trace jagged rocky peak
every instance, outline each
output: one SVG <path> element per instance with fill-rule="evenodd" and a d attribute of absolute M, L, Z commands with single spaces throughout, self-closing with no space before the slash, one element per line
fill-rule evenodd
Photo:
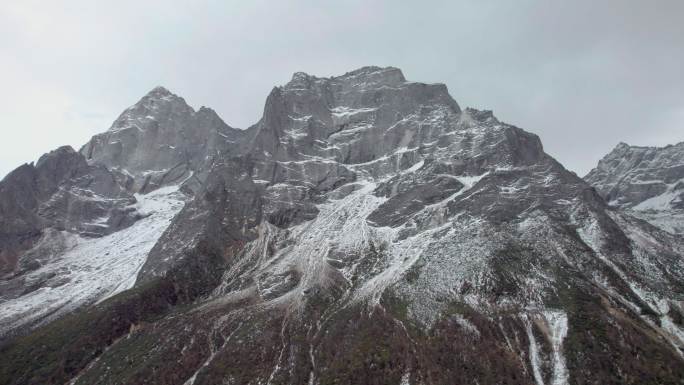
<path fill-rule="evenodd" d="M 292 77 L 291 81 L 283 87 L 287 89 L 308 88 L 316 82 L 322 80 L 330 80 L 334 79 L 340 82 L 344 82 L 357 87 L 382 86 L 396 86 L 406 82 L 406 80 L 401 70 L 394 67 L 388 67 L 366 66 L 339 76 L 328 78 L 321 78 L 302 72 L 295 72 Z"/>
<path fill-rule="evenodd" d="M 166 88 L 162 86 L 157 86 L 148 92 L 148 94 L 144 97 L 165 98 L 171 98 L 175 97 L 178 98 L 178 96 L 174 94 Z"/>
<path fill-rule="evenodd" d="M 684 142 L 663 147 L 632 146 L 621 142 L 608 154 L 585 177 L 610 204 L 628 210 L 633 214 L 669 232 L 684 233 Z"/>
<path fill-rule="evenodd" d="M 405 99 L 408 108 L 412 103 L 429 102 L 444 103 L 454 108 L 456 112 L 460 111 L 458 105 L 448 94 L 445 84 L 430 84 L 411 82 L 407 82 L 400 69 L 392 67 L 364 67 L 340 76 L 326 77 L 318 77 L 301 72 L 293 74 L 292 80 L 282 87 L 276 87 L 283 92 L 272 93 L 271 98 L 284 98 L 288 112 L 301 116 L 313 112 L 321 113 L 326 110 L 317 110 L 321 103 L 330 111 L 364 107 L 368 108 L 385 103 L 391 103 L 393 108 L 400 107 L 401 100 L 396 100 L 399 94 Z M 297 107 L 308 107 L 311 111 L 302 110 Z M 316 102 L 316 98 L 323 99 Z"/>
<path fill-rule="evenodd" d="M 656 179 L 648 171 L 656 171 L 664 181 L 670 182 L 681 177 L 681 170 L 684 164 L 684 142 L 663 147 L 631 146 L 621 141 L 612 151 L 599 161 L 598 165 L 585 177 L 589 180 L 600 181 L 599 187 L 602 192 L 606 193 L 625 177 L 632 181 L 637 180 L 646 181 Z"/>
<path fill-rule="evenodd" d="M 43 155 L 36 163 L 22 166 L 10 173 L 0 184 L 0 272 L 14 272 L 17 268 L 17 262 L 30 267 L 35 259 L 21 257 L 43 239 L 45 247 L 53 247 L 49 239 L 52 234 L 63 231 L 90 237 L 96 237 L 111 233 L 128 226 L 137 219 L 133 209 L 126 207 L 136 201 L 120 184 L 115 176 L 106 167 L 99 165 L 89 165 L 84 157 L 69 146 L 64 146 Z M 46 255 L 51 254 L 42 249 L 35 251 L 35 255 L 42 253 Z"/>
<path fill-rule="evenodd" d="M 291 82 L 282 87 L 276 87 L 268 97 L 262 120 L 253 128 L 256 153 L 265 153 L 277 159 L 298 159 L 309 156 L 316 156 L 347 163 L 363 163 L 392 153 L 402 147 L 414 147 L 432 135 L 427 129 L 417 132 L 416 126 L 424 122 L 427 128 L 437 129 L 436 121 L 457 121 L 461 111 L 459 106 L 450 96 L 445 85 L 407 82 L 400 70 L 395 68 L 366 67 L 338 76 L 322 78 L 296 72 Z"/>
<path fill-rule="evenodd" d="M 464 186 L 457 179 L 439 180 L 433 174 L 446 174 L 462 177 L 480 177 L 492 171 L 537 166 L 549 174 L 557 173 L 567 180 L 569 189 L 579 188 L 576 179 L 565 176 L 563 168 L 544 152 L 538 136 L 499 121 L 491 111 L 481 111 L 470 108 L 462 111 L 448 93 L 445 86 L 405 81 L 399 70 L 368 67 L 336 77 L 320 78 L 300 73 L 295 74 L 293 83 L 273 89 L 267 100 L 263 119 L 249 130 L 255 134 L 249 155 L 258 162 L 250 175 L 257 181 L 267 184 L 267 193 L 274 197 L 280 197 L 267 206 L 267 217 L 280 226 L 311 218 L 318 210 L 303 198 L 328 191 L 346 183 L 370 177 L 379 179 L 392 178 L 378 186 L 382 195 L 393 195 L 418 183 L 431 184 L 423 193 L 416 191 L 404 194 L 373 216 L 376 223 L 403 222 L 407 218 L 398 207 L 413 200 L 423 205 L 448 192 L 454 193 Z M 393 86 L 365 81 L 365 77 L 373 78 L 388 73 Z M 292 186 L 291 181 L 298 181 L 299 186 Z M 416 181 L 415 175 L 425 175 Z M 389 219 L 395 214 L 402 218 Z M 395 210 L 390 216 L 387 211 Z"/>
<path fill-rule="evenodd" d="M 3 180 L 1 185 L 4 192 L 17 191 L 24 189 L 22 199 L 33 198 L 40 200 L 50 196 L 57 188 L 62 181 L 77 175 L 82 174 L 87 171 L 88 165 L 83 156 L 77 152 L 70 146 L 63 146 L 41 156 L 35 164 L 26 164 L 10 172 Z M 17 194 L 16 198 L 21 198 Z"/>
<path fill-rule="evenodd" d="M 393 67 L 366 66 L 356 70 L 348 72 L 338 77 L 338 78 L 352 81 L 356 80 L 377 85 L 395 85 L 407 82 L 402 72 L 399 68 Z"/>
<path fill-rule="evenodd" d="M 67 145 L 68 146 L 62 146 L 43 155 L 39 158 L 36 164 L 36 168 L 40 168 L 47 164 L 56 163 L 52 160 L 60 159 L 56 162 L 60 162 L 59 160 L 76 159 L 80 160 L 82 158 L 72 147 Z"/>
<path fill-rule="evenodd" d="M 160 186 L 177 183 L 199 174 L 218 153 L 227 149 L 240 135 L 239 131 L 228 126 L 212 109 L 203 107 L 196 111 L 186 103 L 184 99 L 161 87 L 156 87 L 135 104 L 123 112 L 108 131 L 94 136 L 80 151 L 91 163 L 101 164 L 118 171 L 132 180 L 128 184 L 135 191 L 150 191 Z"/>
<path fill-rule="evenodd" d="M 135 104 L 127 109 L 115 120 L 109 131 L 114 131 L 133 128 L 143 130 L 147 128 L 154 122 L 160 119 L 168 121 L 186 115 L 194 114 L 194 110 L 186 103 L 184 99 L 172 93 L 164 87 L 158 86 L 153 89 L 144 96 Z"/>
<path fill-rule="evenodd" d="M 41 156 L 35 165 L 36 178 L 38 179 L 38 186 L 43 188 L 42 194 L 50 194 L 62 180 L 69 177 L 83 172 L 87 167 L 87 163 L 82 155 L 77 152 L 70 146 L 63 146 Z"/>
<path fill-rule="evenodd" d="M 458 110 L 458 106 L 448 94 L 445 84 L 430 84 L 411 82 L 407 82 L 401 70 L 394 67 L 382 67 L 368 66 L 338 76 L 328 77 L 318 77 L 301 72 L 297 72 L 293 75 L 292 80 L 281 88 L 285 93 L 289 93 L 303 97 L 307 96 L 306 90 L 326 99 L 330 108 L 341 107 L 353 107 L 354 102 L 358 105 L 377 104 L 381 101 L 387 102 L 387 97 L 392 94 L 392 90 L 396 93 L 401 93 L 408 97 L 419 98 L 425 97 L 432 98 L 445 102 Z M 373 100 L 367 96 L 362 98 L 361 94 L 372 92 L 378 93 L 377 98 L 382 100 Z"/>

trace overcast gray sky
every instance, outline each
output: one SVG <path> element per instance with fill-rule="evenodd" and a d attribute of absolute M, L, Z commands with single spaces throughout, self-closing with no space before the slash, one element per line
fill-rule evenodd
<path fill-rule="evenodd" d="M 365 65 L 395 66 L 401 68 L 408 80 L 445 83 L 460 105 L 493 110 L 498 118 L 540 135 L 546 151 L 582 176 L 621 140 L 633 145 L 663 145 L 684 141 L 684 0 L 643 1 L 621 0 L 525 1 L 156 1 L 18 1 L 0 0 L 0 177 L 25 162 L 36 160 L 41 154 L 66 143 L 78 148 L 94 134 L 106 130 L 119 113 L 157 85 L 164 85 L 196 108 L 204 105 L 214 108 L 230 126 L 245 128 L 258 120 L 271 87 L 287 82 L 293 72 L 301 71 L 320 76 L 338 75 Z"/>

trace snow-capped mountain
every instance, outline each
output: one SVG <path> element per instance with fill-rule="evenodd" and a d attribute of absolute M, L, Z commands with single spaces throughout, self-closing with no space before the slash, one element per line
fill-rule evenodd
<path fill-rule="evenodd" d="M 674 234 L 684 234 L 684 142 L 664 147 L 646 147 L 630 146 L 622 142 L 601 160 L 598 164 L 584 179 L 593 185 L 609 204 L 626 210 L 635 216 L 645 220 L 658 227 Z"/>
<path fill-rule="evenodd" d="M 0 329 L 2 333 L 0 383 L 143 384 L 452 384 L 680 383 L 684 378 L 684 241 L 608 205 L 596 190 L 545 153 L 537 136 L 498 120 L 491 112 L 460 108 L 443 85 L 409 82 L 398 68 L 366 67 L 328 79 L 296 72 L 290 82 L 270 92 L 261 120 L 246 130 L 231 129 L 209 109 L 193 110 L 180 98 L 159 87 L 123 113 L 109 131 L 96 136 L 78 152 L 66 151 L 76 164 L 48 181 L 40 175 L 45 162 L 23 166 L 0 183 L 3 225 L 0 241 L 6 274 L 0 284 Z M 99 200 L 127 199 L 111 210 L 126 213 L 119 225 L 91 235 L 80 228 L 92 219 L 71 216 L 65 209 L 48 218 L 41 209 L 60 191 L 80 191 L 79 174 L 95 180 L 95 169 L 117 183 Z M 12 202 L 22 196 L 36 197 L 20 210 Z M 76 225 L 62 226 L 64 216 Z"/>

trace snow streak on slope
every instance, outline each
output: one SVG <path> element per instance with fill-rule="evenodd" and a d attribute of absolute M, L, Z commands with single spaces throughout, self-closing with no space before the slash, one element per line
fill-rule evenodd
<path fill-rule="evenodd" d="M 533 371 L 533 376 L 537 385 L 544 385 L 542 363 L 550 361 L 552 370 L 549 385 L 564 385 L 568 383 L 569 375 L 562 349 L 563 341 L 567 335 L 568 329 L 568 321 L 567 316 L 564 312 L 555 310 L 545 310 L 539 315 L 521 314 L 529 342 L 529 358 Z M 532 320 L 536 323 L 543 323 L 548 331 L 548 341 L 550 342 L 552 350 L 552 356 L 548 361 L 542 357 L 542 353 L 536 339 L 532 328 L 533 324 Z"/>
<path fill-rule="evenodd" d="M 641 307 L 627 299 L 616 290 L 602 281 L 598 282 L 627 306 L 642 315 L 642 319 L 661 333 L 665 339 L 669 341 L 678 353 L 684 356 L 681 349 L 684 345 L 684 330 L 674 323 L 669 314 L 671 305 L 677 306 L 676 301 L 668 300 L 662 293 L 658 293 L 646 285 L 647 282 L 657 282 L 662 281 L 663 277 L 659 275 L 654 262 L 649 259 L 649 255 L 657 255 L 659 249 L 652 246 L 658 244 L 656 240 L 622 218 L 617 214 L 610 214 L 611 218 L 619 223 L 625 234 L 630 239 L 633 252 L 637 258 L 633 262 L 642 275 L 640 280 L 636 280 L 631 276 L 627 274 L 613 261 L 606 257 L 600 250 L 605 237 L 600 230 L 596 218 L 590 218 L 589 222 L 582 227 L 578 228 L 578 235 L 595 253 L 597 257 L 616 273 L 628 286 L 634 295 L 653 312 L 657 313 L 660 320 L 659 324 L 654 323 L 649 317 L 643 315 Z M 674 269 L 682 269 L 682 263 L 680 259 Z"/>
<path fill-rule="evenodd" d="M 299 293 L 319 284 L 326 286 L 327 270 L 331 268 L 326 261 L 326 257 L 334 262 L 350 262 L 334 260 L 350 254 L 357 250 L 363 250 L 374 237 L 375 230 L 366 223 L 366 217 L 387 199 L 374 196 L 372 192 L 376 186 L 375 183 L 365 181 L 357 184 L 358 190 L 339 200 L 318 206 L 320 211 L 315 219 L 292 228 L 288 238 L 292 240 L 292 245 L 282 250 L 271 260 L 263 261 L 262 269 L 269 272 L 271 276 L 278 276 L 287 272 L 294 266 L 302 274 Z M 350 279 L 355 272 L 357 266 L 353 265 L 343 271 L 345 278 Z M 268 294 L 267 282 L 263 281 L 258 283 L 258 288 L 262 295 Z M 262 247 L 256 247 L 251 253 L 262 253 L 262 248 L 267 246 L 267 242 L 263 242 Z"/>
<path fill-rule="evenodd" d="M 527 315 L 523 314 L 522 316 L 525 324 L 527 336 L 529 341 L 529 357 L 531 365 L 533 370 L 533 374 L 535 381 L 536 385 L 544 385 L 541 369 L 540 360 L 541 362 L 538 346 L 532 329 L 532 325 Z"/>
<path fill-rule="evenodd" d="M 177 186 L 169 186 L 145 195 L 136 194 L 137 201 L 135 208 L 139 213 L 146 216 L 128 228 L 101 238 L 83 238 L 75 234 L 63 232 L 61 235 L 67 239 L 68 249 L 54 261 L 41 267 L 27 275 L 27 283 L 48 276 L 52 276 L 45 286 L 19 297 L 0 303 L 0 334 L 25 324 L 29 324 L 47 317 L 55 317 L 85 304 L 101 301 L 129 288 L 133 287 L 139 270 L 145 261 L 149 252 L 174 217 L 183 206 L 183 198 Z"/>
<path fill-rule="evenodd" d="M 567 335 L 568 331 L 568 319 L 566 314 L 561 311 L 552 311 L 548 310 L 543 312 L 543 315 L 549 327 L 553 354 L 553 375 L 551 383 L 553 385 L 563 385 L 568 383 L 568 372 L 562 349 L 563 341 Z"/>

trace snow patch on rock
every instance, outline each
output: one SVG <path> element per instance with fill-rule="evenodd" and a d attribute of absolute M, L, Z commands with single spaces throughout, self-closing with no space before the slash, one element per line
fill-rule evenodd
<path fill-rule="evenodd" d="M 29 273 L 26 278 L 28 282 L 45 276 L 54 275 L 44 286 L 19 297 L 0 303 L 0 333 L 45 319 L 51 319 L 83 305 L 102 301 L 134 286 L 139 271 L 146 259 L 149 252 L 175 216 L 184 205 L 184 198 L 176 186 L 168 186 L 145 195 L 137 194 L 135 208 L 144 217 L 131 226 L 118 232 L 99 238 L 83 238 L 78 235 L 64 232 L 61 235 L 68 239 L 68 249 L 53 261 Z"/>
<path fill-rule="evenodd" d="M 568 371 L 563 353 L 563 342 L 568 332 L 568 319 L 566 314 L 561 311 L 546 310 L 542 313 L 550 331 L 550 336 L 553 354 L 553 371 L 551 385 L 564 385 L 568 383 Z"/>

